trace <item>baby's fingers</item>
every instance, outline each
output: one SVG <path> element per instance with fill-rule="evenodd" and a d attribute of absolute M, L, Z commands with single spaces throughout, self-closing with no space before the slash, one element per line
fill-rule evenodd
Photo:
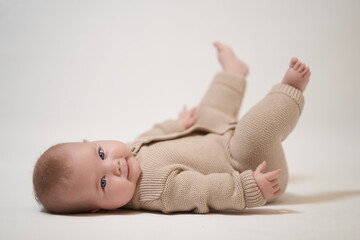
<path fill-rule="evenodd" d="M 279 190 L 278 190 L 273 194 L 273 198 L 276 198 L 280 196 L 282 192 L 280 188 Z"/>
<path fill-rule="evenodd" d="M 182 112 L 181 113 L 185 114 L 187 111 L 187 106 L 185 105 L 183 105 Z"/>
<path fill-rule="evenodd" d="M 267 172 L 269 173 L 264 174 L 265 178 L 269 181 L 273 181 L 275 179 L 280 175 L 281 171 L 281 169 L 278 169 L 271 172 Z"/>
<path fill-rule="evenodd" d="M 198 107 L 194 107 L 190 110 L 189 114 L 190 112 L 190 116 L 194 116 L 195 112 L 197 108 Z"/>
<path fill-rule="evenodd" d="M 262 173 L 263 173 L 263 172 L 265 169 L 267 164 L 266 161 L 264 161 L 259 165 L 258 166 L 255 171 L 255 172 Z"/>
<path fill-rule="evenodd" d="M 280 190 L 280 188 L 279 184 L 275 184 L 277 185 L 273 186 L 273 191 L 276 192 L 279 190 Z"/>
<path fill-rule="evenodd" d="M 192 116 L 192 117 L 191 121 L 192 125 L 197 121 L 197 117 L 196 116 Z"/>
<path fill-rule="evenodd" d="M 273 185 L 271 186 L 274 186 L 278 184 L 278 178 L 276 178 L 272 180 L 269 182 Z"/>

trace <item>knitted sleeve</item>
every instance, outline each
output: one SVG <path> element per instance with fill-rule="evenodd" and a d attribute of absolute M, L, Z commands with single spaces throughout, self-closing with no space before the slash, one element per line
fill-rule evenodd
<path fill-rule="evenodd" d="M 167 120 L 163 122 L 155 124 L 152 129 L 149 130 L 143 133 L 139 136 L 137 138 L 147 137 L 152 136 L 157 136 L 164 135 L 172 133 L 184 131 L 186 129 L 176 120 Z"/>
<path fill-rule="evenodd" d="M 234 170 L 233 174 L 227 173 L 215 173 L 204 175 L 198 172 L 191 170 L 172 173 L 168 179 L 165 189 L 162 195 L 162 201 L 165 209 L 164 212 L 192 211 L 196 213 L 208 213 L 211 209 L 220 211 L 223 210 L 241 210 L 247 207 L 255 207 L 264 205 L 266 203 L 253 177 L 253 173 L 251 170 L 245 171 L 240 174 Z"/>

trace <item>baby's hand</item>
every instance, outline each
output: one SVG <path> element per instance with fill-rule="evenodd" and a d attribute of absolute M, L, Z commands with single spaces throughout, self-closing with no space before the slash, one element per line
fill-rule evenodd
<path fill-rule="evenodd" d="M 281 173 L 281 169 L 278 169 L 264 174 L 263 172 L 266 167 L 266 163 L 265 161 L 259 165 L 253 174 L 255 180 L 265 200 L 270 200 L 274 198 L 276 198 L 280 196 L 281 192 L 278 182 L 278 177 Z"/>
<path fill-rule="evenodd" d="M 197 118 L 195 115 L 196 107 L 194 107 L 188 111 L 186 107 L 187 106 L 184 106 L 182 112 L 179 113 L 179 116 L 177 120 L 185 129 L 187 129 L 194 125 L 195 121 L 196 123 Z"/>

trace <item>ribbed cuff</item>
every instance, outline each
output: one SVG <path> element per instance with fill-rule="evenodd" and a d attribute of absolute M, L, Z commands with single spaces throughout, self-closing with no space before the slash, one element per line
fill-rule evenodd
<path fill-rule="evenodd" d="M 214 82 L 218 82 L 225 85 L 229 86 L 232 90 L 233 89 L 240 94 L 243 94 L 244 91 L 246 86 L 246 80 L 244 75 L 237 74 L 223 71 L 217 73 L 214 78 Z"/>
<path fill-rule="evenodd" d="M 263 197 L 261 192 L 253 176 L 253 171 L 249 170 L 242 172 L 240 175 L 244 191 L 245 199 L 246 203 L 246 207 L 257 207 L 265 205 L 266 201 Z"/>
<path fill-rule="evenodd" d="M 304 106 L 304 98 L 302 92 L 296 88 L 292 86 L 285 84 L 277 84 L 271 89 L 270 93 L 281 93 L 287 95 L 293 99 L 299 107 L 300 113 L 300 115 L 302 111 Z"/>

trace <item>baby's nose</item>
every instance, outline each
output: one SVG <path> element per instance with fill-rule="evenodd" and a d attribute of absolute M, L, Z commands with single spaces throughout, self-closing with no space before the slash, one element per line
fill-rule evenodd
<path fill-rule="evenodd" d="M 121 170 L 124 166 L 126 164 L 126 160 L 123 158 L 118 158 L 120 159 L 116 159 L 114 162 L 114 174 L 118 176 L 120 176 L 122 172 Z"/>

